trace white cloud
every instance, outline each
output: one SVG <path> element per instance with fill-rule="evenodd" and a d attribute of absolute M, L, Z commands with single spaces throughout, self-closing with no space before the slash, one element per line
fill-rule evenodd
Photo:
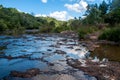
<path fill-rule="evenodd" d="M 47 3 L 47 0 L 40 0 L 44 3 Z"/>
<path fill-rule="evenodd" d="M 54 18 L 58 20 L 65 21 L 69 20 L 70 19 L 71 19 L 75 18 L 71 16 L 66 12 L 68 11 L 56 11 L 52 13 L 51 12 L 49 16 Z"/>
<path fill-rule="evenodd" d="M 71 16 L 66 12 L 68 11 L 56 11 L 52 13 L 51 13 L 48 15 L 43 14 L 39 14 L 35 15 L 37 17 L 42 16 L 43 17 L 47 17 L 47 16 L 57 19 L 57 20 L 66 21 L 70 19 L 74 19 L 75 18 Z"/>
<path fill-rule="evenodd" d="M 56 12 L 50 13 L 50 15 L 49 16 L 57 19 L 58 20 L 63 20 L 61 21 L 66 20 L 66 18 L 67 12 L 65 11 L 60 11 L 62 12 L 57 11 Z"/>
<path fill-rule="evenodd" d="M 65 4 L 64 6 L 68 8 L 68 9 L 72 11 L 79 12 L 79 13 L 86 10 L 87 8 L 87 4 L 88 6 L 87 2 L 83 1 L 85 0 L 80 0 L 79 3 L 69 4 Z"/>
<path fill-rule="evenodd" d="M 81 16 L 82 19 L 84 19 L 88 16 Z"/>
<path fill-rule="evenodd" d="M 39 16 L 43 17 L 47 17 L 47 15 L 43 14 L 36 14 L 35 17 L 41 17 Z"/>

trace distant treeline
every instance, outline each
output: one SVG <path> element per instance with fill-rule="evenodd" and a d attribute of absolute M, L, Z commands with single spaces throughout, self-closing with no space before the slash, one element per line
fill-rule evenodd
<path fill-rule="evenodd" d="M 22 33 L 27 29 L 39 29 L 40 32 L 59 32 L 67 30 L 78 30 L 82 27 L 92 27 L 93 29 L 93 25 L 96 28 L 101 28 L 105 26 L 109 26 L 113 27 L 120 24 L 120 0 L 108 0 L 108 2 L 106 2 L 103 0 L 103 1 L 100 5 L 96 4 L 89 4 L 87 7 L 87 9 L 84 15 L 86 17 L 84 18 L 80 18 L 82 17 L 72 19 L 68 21 L 59 21 L 53 18 L 47 17 L 35 17 L 34 15 L 22 12 L 19 12 L 17 9 L 13 8 L 7 8 L 0 5 L 0 33 L 4 33 L 10 32 L 14 34 L 15 33 Z"/>

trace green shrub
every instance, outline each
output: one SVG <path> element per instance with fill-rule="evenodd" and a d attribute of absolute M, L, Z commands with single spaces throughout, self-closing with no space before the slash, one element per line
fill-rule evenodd
<path fill-rule="evenodd" d="M 25 32 L 25 28 L 23 27 L 20 27 L 12 29 L 10 34 L 12 35 L 16 35 L 14 36 L 18 35 L 26 33 Z M 6 33 L 7 35 L 7 32 Z M 9 33 L 8 32 L 8 34 L 9 34 Z"/>
<path fill-rule="evenodd" d="M 120 42 L 120 28 L 118 27 L 116 28 L 109 28 L 103 31 L 103 32 L 99 37 L 100 40 L 107 40 L 111 41 Z"/>
<path fill-rule="evenodd" d="M 52 32 L 59 33 L 63 31 L 70 30 L 70 27 L 60 26 L 58 27 L 54 27 L 52 31 Z"/>
<path fill-rule="evenodd" d="M 63 31 L 63 28 L 61 27 L 54 27 L 52 32 L 59 33 Z"/>
<path fill-rule="evenodd" d="M 98 28 L 96 27 L 80 27 L 78 31 L 78 35 L 80 39 L 84 39 L 85 35 L 92 33 L 98 30 Z"/>
<path fill-rule="evenodd" d="M 79 30 L 78 33 L 79 38 L 81 39 L 85 38 L 84 37 L 87 33 L 84 31 L 83 30 Z"/>
<path fill-rule="evenodd" d="M 43 33 L 48 33 L 52 32 L 52 27 L 42 27 L 41 29 L 40 27 L 40 32 Z"/>

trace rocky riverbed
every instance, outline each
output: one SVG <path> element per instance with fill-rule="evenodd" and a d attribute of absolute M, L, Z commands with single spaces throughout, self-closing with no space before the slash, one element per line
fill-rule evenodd
<path fill-rule="evenodd" d="M 119 66 L 120 66 L 119 62 L 109 62 L 108 59 L 105 58 L 100 61 L 97 57 L 93 58 L 89 57 L 90 54 L 89 49 L 79 42 L 76 34 L 70 33 L 70 34 L 63 35 L 65 34 L 47 34 L 27 35 L 23 35 L 18 37 L 8 36 L 0 36 L 0 79 L 3 80 L 50 80 L 113 80 L 119 80 L 120 71 Z"/>
<path fill-rule="evenodd" d="M 82 59 L 89 55 L 89 51 L 84 47 L 79 44 L 77 38 L 75 39 L 69 36 L 65 36 L 58 34 L 40 34 L 38 35 L 24 35 L 19 37 L 7 36 L 0 36 L 0 75 L 0 79 L 7 80 L 49 80 L 47 79 L 52 80 L 95 80 L 97 79 L 93 76 L 88 75 L 86 74 L 82 71 L 73 67 L 68 65 L 67 62 L 68 59 Z"/>

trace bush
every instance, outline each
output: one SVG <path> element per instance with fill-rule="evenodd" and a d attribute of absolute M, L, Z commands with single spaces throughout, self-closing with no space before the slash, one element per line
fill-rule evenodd
<path fill-rule="evenodd" d="M 80 39 L 84 39 L 85 35 L 92 33 L 98 30 L 98 28 L 96 27 L 81 27 L 80 29 L 79 27 L 78 34 L 78 35 Z"/>
<path fill-rule="evenodd" d="M 107 40 L 111 41 L 120 42 L 120 27 L 116 27 L 118 28 L 109 28 L 103 31 L 103 32 L 99 37 L 100 40 Z"/>
<path fill-rule="evenodd" d="M 4 20 L 0 20 L 0 33 L 6 31 L 4 30 L 8 29 L 7 25 L 5 24 Z"/>
<path fill-rule="evenodd" d="M 62 27 L 61 27 L 54 27 L 52 32 L 59 33 L 64 30 L 63 29 Z"/>
<path fill-rule="evenodd" d="M 80 39 L 83 39 L 84 37 L 87 33 L 85 30 L 81 30 L 81 28 L 78 32 L 78 35 Z"/>
<path fill-rule="evenodd" d="M 11 30 L 11 35 L 16 35 L 14 36 L 18 35 L 26 33 L 25 32 L 25 28 L 23 27 L 17 27 L 19 28 L 15 28 Z M 7 35 L 7 32 L 6 33 Z M 9 34 L 9 33 L 8 32 L 8 34 Z"/>
<path fill-rule="evenodd" d="M 52 31 L 52 27 L 42 27 L 41 29 L 40 27 L 40 32 L 43 33 L 50 33 Z"/>

